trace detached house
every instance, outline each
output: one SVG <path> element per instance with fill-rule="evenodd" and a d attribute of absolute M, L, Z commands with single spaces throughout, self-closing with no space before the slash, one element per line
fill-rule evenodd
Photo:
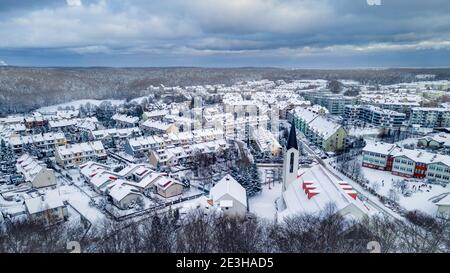
<path fill-rule="evenodd" d="M 225 214 L 231 215 L 235 215 L 244 216 L 247 212 L 247 196 L 245 188 L 241 185 L 230 175 L 226 175 L 215 185 L 211 188 L 210 193 L 210 197 L 214 206 L 218 206 Z"/>
<path fill-rule="evenodd" d="M 46 167 L 44 163 L 40 162 L 36 159 L 27 154 L 25 154 L 18 158 L 16 165 L 17 171 L 23 175 L 26 182 L 31 184 L 35 188 L 49 187 L 56 185 L 56 178 L 53 170 Z"/>
<path fill-rule="evenodd" d="M 53 192 L 38 197 L 27 199 L 25 201 L 25 208 L 30 220 L 45 223 L 43 224 L 50 225 L 55 224 L 63 221 L 68 218 L 68 213 L 66 205 L 63 202 L 60 196 Z"/>

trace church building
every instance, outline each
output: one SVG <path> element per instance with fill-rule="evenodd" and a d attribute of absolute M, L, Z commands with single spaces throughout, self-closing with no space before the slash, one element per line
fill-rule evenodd
<path fill-rule="evenodd" d="M 354 190 L 350 184 L 344 181 L 328 170 L 324 166 L 317 164 L 309 168 L 305 168 L 299 169 L 299 153 L 295 127 L 291 127 L 284 153 L 283 172 L 283 181 L 281 197 L 278 203 L 278 217 L 281 218 L 291 215 L 306 213 L 314 214 L 322 211 L 331 205 L 334 205 L 338 213 L 346 217 L 360 220 L 371 212 L 369 207 L 362 201 L 358 197 L 358 193 Z"/>

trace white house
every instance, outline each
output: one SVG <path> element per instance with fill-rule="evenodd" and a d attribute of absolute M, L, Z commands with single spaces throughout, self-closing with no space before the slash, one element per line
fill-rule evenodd
<path fill-rule="evenodd" d="M 210 189 L 210 197 L 214 206 L 218 206 L 225 214 L 229 215 L 233 215 L 244 216 L 247 211 L 247 197 L 246 190 L 230 175 L 226 175 L 215 185 Z"/>
<path fill-rule="evenodd" d="M 118 207 L 122 209 L 127 209 L 132 203 L 137 201 L 140 198 L 142 198 L 142 194 L 139 191 L 139 190 L 132 186 L 128 185 L 122 181 L 122 183 L 118 183 L 113 186 L 108 190 L 108 194 L 111 198 L 114 204 Z"/>
<path fill-rule="evenodd" d="M 30 220 L 45 223 L 43 224 L 50 225 L 64 221 L 68 216 L 67 208 L 60 197 L 56 193 L 52 192 L 47 194 L 25 200 L 25 204 L 27 215 L 29 216 Z"/>
<path fill-rule="evenodd" d="M 182 194 L 183 189 L 183 185 L 180 182 L 169 177 L 164 176 L 160 176 L 156 182 L 155 184 L 157 193 L 162 196 L 166 198 L 168 198 Z"/>
<path fill-rule="evenodd" d="M 35 188 L 49 187 L 56 185 L 56 178 L 53 170 L 46 167 L 45 164 L 32 157 L 29 154 L 25 154 L 18 158 L 16 165 L 16 170 L 24 176 L 25 182 L 29 183 Z"/>

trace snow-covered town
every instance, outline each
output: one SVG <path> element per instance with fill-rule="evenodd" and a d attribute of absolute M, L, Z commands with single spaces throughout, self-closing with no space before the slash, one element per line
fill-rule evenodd
<path fill-rule="evenodd" d="M 240 82 L 232 85 L 177 86 L 148 86 L 147 95 L 127 100 L 81 100 L 36 109 L 28 113 L 9 115 L 0 118 L 1 153 L 0 200 L 0 225 L 24 221 L 40 222 L 45 227 L 68 225 L 82 227 L 84 236 L 108 223 L 139 222 L 159 214 L 170 213 L 180 224 L 193 210 L 200 210 L 207 214 L 255 218 L 274 223 L 284 223 L 296 215 L 306 214 L 317 215 L 331 209 L 345 220 L 361 222 L 372 217 L 385 217 L 395 221 L 407 221 L 449 219 L 450 208 L 450 106 L 447 93 L 450 89 L 450 81 L 418 81 L 389 85 L 366 85 L 353 80 L 311 80 L 278 81 L 264 80 Z"/>

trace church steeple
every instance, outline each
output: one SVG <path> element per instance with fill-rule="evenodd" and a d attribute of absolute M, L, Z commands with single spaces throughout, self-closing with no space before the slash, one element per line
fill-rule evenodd
<path fill-rule="evenodd" d="M 299 155 L 298 146 L 296 135 L 296 130 L 294 124 L 292 124 L 288 138 L 285 151 L 284 150 L 283 173 L 283 187 L 282 189 L 284 192 L 291 182 L 297 179 Z"/>
<path fill-rule="evenodd" d="M 296 137 L 296 132 L 294 124 L 291 124 L 291 127 L 286 147 L 286 150 L 293 148 L 297 150 L 298 150 L 297 138 Z"/>

